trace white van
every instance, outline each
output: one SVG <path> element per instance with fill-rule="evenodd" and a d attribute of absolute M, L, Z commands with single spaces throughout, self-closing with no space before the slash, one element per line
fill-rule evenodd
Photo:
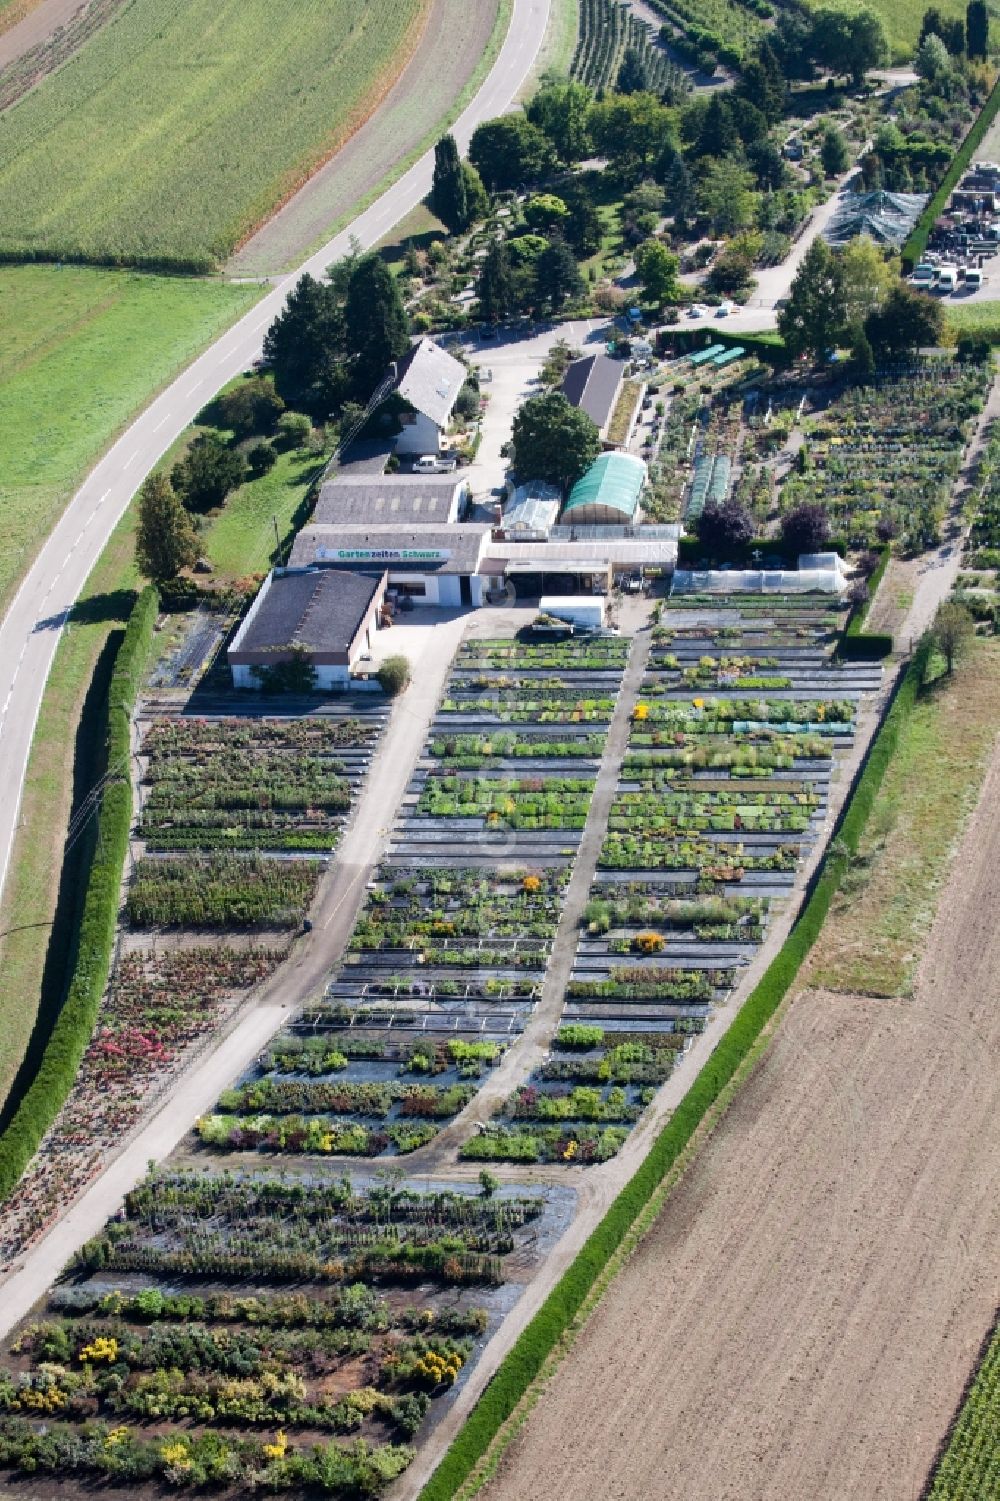
<path fill-rule="evenodd" d="M 965 273 L 964 284 L 966 292 L 973 293 L 979 291 L 983 285 L 984 281 L 983 272 L 979 269 L 968 269 Z"/>
<path fill-rule="evenodd" d="M 958 283 L 958 268 L 953 265 L 944 265 L 939 268 L 938 277 L 935 289 L 944 295 L 948 295 L 956 290 Z"/>
<path fill-rule="evenodd" d="M 917 265 L 914 270 L 910 279 L 912 284 L 919 286 L 926 286 L 933 283 L 935 275 L 935 267 L 931 264 L 927 262 L 922 262 Z"/>

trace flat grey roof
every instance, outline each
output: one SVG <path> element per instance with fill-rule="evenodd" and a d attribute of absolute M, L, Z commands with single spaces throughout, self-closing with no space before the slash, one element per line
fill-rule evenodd
<path fill-rule="evenodd" d="M 380 584 L 381 577 L 357 574 L 335 575 L 323 569 L 310 572 L 275 574 L 265 595 L 256 611 L 234 643 L 230 655 L 245 652 L 287 651 L 295 645 L 313 651 L 334 652 L 346 650 L 362 623 Z"/>
<path fill-rule="evenodd" d="M 295 540 L 290 561 L 292 567 L 301 567 L 319 564 L 336 569 L 374 567 L 396 572 L 401 568 L 428 573 L 474 573 L 492 530 L 489 525 L 476 523 L 447 526 L 347 525 L 311 524 L 302 529 Z M 337 552 L 351 550 L 362 552 L 435 552 L 446 553 L 448 557 L 421 559 L 362 558 L 338 559 Z"/>
<path fill-rule="evenodd" d="M 624 364 L 603 354 L 594 354 L 571 363 L 568 367 L 560 389 L 572 405 L 582 409 L 602 431 L 610 420 L 624 374 Z"/>
<path fill-rule="evenodd" d="M 323 484 L 312 519 L 313 524 L 390 523 L 446 523 L 451 520 L 457 492 L 465 482 L 455 475 L 417 475 L 413 474 L 363 475 L 336 475 Z"/>

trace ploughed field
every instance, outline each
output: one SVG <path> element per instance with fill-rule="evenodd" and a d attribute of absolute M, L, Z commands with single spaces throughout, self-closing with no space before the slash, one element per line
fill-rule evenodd
<path fill-rule="evenodd" d="M 276 32 L 274 7 L 259 0 L 222 0 L 208 19 L 196 0 L 133 0 L 59 70 L 9 110 L 4 119 L 4 155 L 0 175 L 0 253 L 17 257 L 204 271 L 226 257 L 368 117 L 401 71 L 419 39 L 431 0 L 340 0 L 333 6 L 312 0 L 287 0 Z"/>
<path fill-rule="evenodd" d="M 882 669 L 868 665 L 833 666 L 830 654 L 837 619 L 822 602 L 802 597 L 740 602 L 740 609 L 671 609 L 656 629 L 604 838 L 551 1053 L 509 1097 L 494 1121 L 460 1148 L 464 1159 L 545 1161 L 576 1165 L 613 1155 L 682 1058 L 690 1038 L 703 1030 L 713 1008 L 727 999 L 764 939 L 770 911 L 790 896 L 801 862 L 822 832 L 835 757 L 850 750 L 861 697 L 878 689 Z"/>
<path fill-rule="evenodd" d="M 656 1495 L 777 1501 L 793 1496 L 861 1496 L 901 1501 L 921 1496 L 997 1305 L 994 1247 L 1000 1227 L 1000 1187 L 995 1146 L 1000 1050 L 996 978 L 1000 957 L 996 912 L 1000 763 L 996 751 L 980 802 L 951 866 L 910 998 L 870 998 L 823 989 L 796 998 L 768 1052 L 545 1388 L 482 1495 L 490 1501 L 613 1496 L 624 1501 Z M 937 1499 L 993 1496 L 996 1469 L 994 1356 L 985 1364 L 930 1494 Z"/>

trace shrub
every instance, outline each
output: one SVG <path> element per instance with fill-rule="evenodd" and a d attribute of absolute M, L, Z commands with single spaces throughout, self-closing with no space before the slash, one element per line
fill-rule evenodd
<path fill-rule="evenodd" d="M 277 432 L 279 437 L 288 448 L 297 448 L 303 446 L 310 435 L 312 428 L 311 420 L 306 414 L 294 411 L 286 411 L 279 418 L 277 424 Z"/>
<path fill-rule="evenodd" d="M 376 675 L 379 684 L 388 697 L 395 697 L 408 686 L 411 676 L 409 660 L 404 656 L 394 655 L 386 659 L 380 666 Z"/>
<path fill-rule="evenodd" d="M 269 472 L 274 466 L 277 461 L 277 454 L 272 444 L 266 440 L 261 440 L 250 447 L 246 456 L 251 476 L 256 479 Z"/>

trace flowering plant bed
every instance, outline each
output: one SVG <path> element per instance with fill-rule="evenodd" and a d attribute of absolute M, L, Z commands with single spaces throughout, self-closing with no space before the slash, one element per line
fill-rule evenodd
<path fill-rule="evenodd" d="M 555 1162 L 589 1165 L 607 1161 L 617 1153 L 627 1138 L 627 1129 L 612 1125 L 602 1127 L 581 1125 L 557 1126 L 539 1126 L 530 1128 L 502 1127 L 492 1124 L 488 1129 L 465 1142 L 460 1150 L 461 1159 L 474 1161 Z"/>
<path fill-rule="evenodd" d="M 346 1178 L 301 1180 L 166 1173 L 128 1194 L 124 1216 L 87 1245 L 76 1260 L 76 1285 L 54 1289 L 43 1309 L 13 1337 L 0 1370 L 0 1468 L 51 1474 L 68 1494 L 85 1495 L 96 1478 L 116 1486 L 154 1484 L 199 1491 L 207 1485 L 320 1492 L 343 1498 L 375 1495 L 411 1461 L 410 1443 L 434 1405 L 455 1383 L 492 1323 L 506 1258 L 523 1250 L 544 1208 L 542 1198 L 505 1192 L 487 1197 L 444 1190 L 416 1193 L 395 1182 L 358 1190 Z M 206 1292 L 177 1283 L 201 1276 L 222 1284 Z M 144 1280 L 118 1284 L 118 1270 L 142 1271 Z M 287 1292 L 273 1284 L 299 1283 Z"/>
<path fill-rule="evenodd" d="M 28 1170 L 0 1213 L 0 1249 L 8 1260 L 38 1236 L 72 1196 L 98 1172 L 106 1155 L 137 1120 L 152 1091 L 170 1079 L 199 1041 L 208 1036 L 245 993 L 271 973 L 284 956 L 284 950 L 269 947 L 237 950 L 225 947 L 126 951 L 121 955 L 100 1008 L 97 1025 L 70 1096 Z"/>

